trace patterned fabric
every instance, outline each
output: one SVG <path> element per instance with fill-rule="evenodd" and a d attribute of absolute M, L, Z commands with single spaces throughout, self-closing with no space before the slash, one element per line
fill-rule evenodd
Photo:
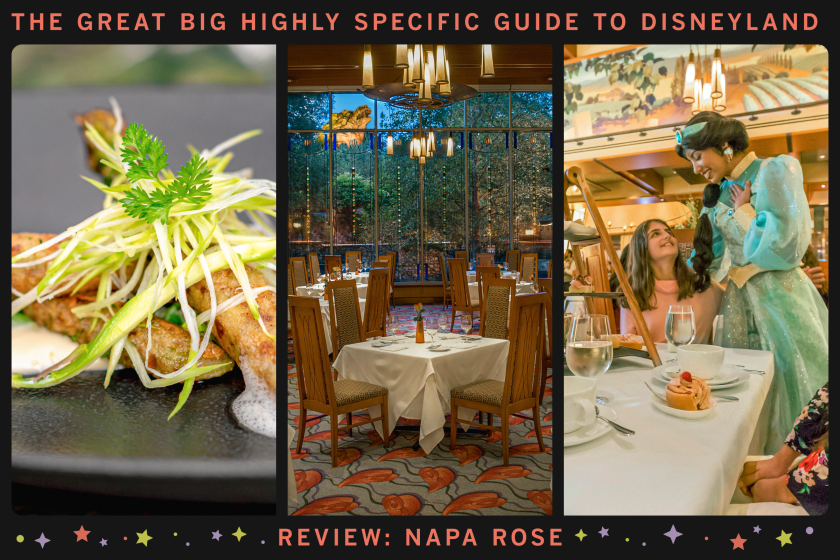
<path fill-rule="evenodd" d="M 483 380 L 453 389 L 451 392 L 452 397 L 495 406 L 502 406 L 502 402 L 504 389 L 504 382 L 493 380 Z"/>
<path fill-rule="evenodd" d="M 828 383 L 826 383 L 803 409 L 785 443 L 786 445 L 807 456 L 800 464 L 787 475 L 787 487 L 810 515 L 822 515 L 828 511 L 828 449 L 818 444 L 820 438 L 828 432 L 828 400 L 829 396 Z"/>
<path fill-rule="evenodd" d="M 389 394 L 387 388 L 361 381 L 347 380 L 334 381 L 334 389 L 336 400 L 336 406 L 339 407 L 353 403 Z"/>
<path fill-rule="evenodd" d="M 525 257 L 523 261 L 521 281 L 529 281 L 531 276 L 537 277 L 536 263 L 536 259 L 532 257 Z"/>
<path fill-rule="evenodd" d="M 288 295 L 295 295 L 295 292 L 293 280 L 293 276 L 292 269 L 289 268 L 287 269 L 288 275 L 287 287 Z"/>
<path fill-rule="evenodd" d="M 318 282 L 318 277 L 320 273 L 320 265 L 317 253 L 310 253 L 308 256 L 309 260 L 311 279 L 313 283 Z"/>
<path fill-rule="evenodd" d="M 489 338 L 504 339 L 507 337 L 507 324 L 510 301 L 510 290 L 503 286 L 490 286 L 487 290 L 487 300 L 485 305 L 484 330 L 484 336 Z"/>
<path fill-rule="evenodd" d="M 336 317 L 336 323 L 335 327 L 338 335 L 338 350 L 345 345 L 361 342 L 359 331 L 359 320 L 357 312 L 357 301 L 356 290 L 350 287 L 346 287 L 332 290 L 332 296 L 334 299 L 334 305 Z"/>
<path fill-rule="evenodd" d="M 313 413 L 306 420 L 302 453 L 295 453 L 296 439 L 290 444 L 299 503 L 289 503 L 288 515 L 440 516 L 444 514 L 463 516 L 528 516 L 552 514 L 552 492 L 549 487 L 552 475 L 552 379 L 548 378 L 545 397 L 540 409 L 543 437 L 548 448 L 546 453 L 539 452 L 533 422 L 514 416 L 510 417 L 510 467 L 502 466 L 501 432 L 459 434 L 456 449 L 449 450 L 448 437 L 429 454 L 411 448 L 417 440 L 418 419 L 389 418 L 389 424 L 396 425 L 390 448 L 383 448 L 380 437 L 371 424 L 354 429 L 352 435 L 341 429 L 348 423 L 343 418 L 339 427 L 338 468 L 331 467 L 330 419 Z M 296 428 L 302 421 L 292 345 L 288 347 L 288 424 Z M 398 335 L 415 329 L 413 306 L 404 304 L 391 312 L 399 320 Z M 424 306 L 432 316 L 443 311 L 440 304 Z M 368 411 L 353 412 L 353 423 L 365 420 Z M 493 423 L 498 426 L 500 421 L 496 416 Z"/>
<path fill-rule="evenodd" d="M 506 260 L 508 263 L 508 271 L 518 271 L 520 255 L 520 250 L 511 250 L 506 253 Z"/>
<path fill-rule="evenodd" d="M 300 286 L 305 286 L 307 282 L 306 266 L 304 261 L 300 260 L 296 260 L 292 262 L 293 266 L 295 282 L 295 285 Z"/>

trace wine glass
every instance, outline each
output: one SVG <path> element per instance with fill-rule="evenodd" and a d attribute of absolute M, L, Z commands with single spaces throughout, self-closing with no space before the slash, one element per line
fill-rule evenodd
<path fill-rule="evenodd" d="M 670 305 L 666 318 L 665 327 L 665 336 L 667 341 L 676 347 L 692 343 L 696 335 L 695 319 L 692 307 L 689 305 Z"/>
<path fill-rule="evenodd" d="M 446 313 L 442 313 L 438 315 L 437 321 L 438 327 L 442 334 L 445 334 L 447 326 L 449 325 L 449 317 Z"/>
<path fill-rule="evenodd" d="M 472 316 L 469 314 L 462 314 L 460 317 L 460 324 L 463 332 L 469 335 L 472 329 L 473 325 Z"/>
<path fill-rule="evenodd" d="M 508 262 L 503 262 L 503 268 L 507 273 L 509 266 Z"/>
<path fill-rule="evenodd" d="M 613 348 L 609 321 L 606 315 L 575 316 L 573 319 L 566 347 L 566 361 L 570 370 L 576 375 L 596 380 L 608 370 L 613 359 Z M 596 397 L 596 402 L 606 405 L 607 401 L 604 397 Z"/>
<path fill-rule="evenodd" d="M 394 337 L 396 335 L 396 331 L 399 325 L 399 321 L 395 314 L 392 314 L 387 321 L 386 331 L 390 337 Z"/>
<path fill-rule="evenodd" d="M 565 298 L 564 299 L 564 343 L 568 342 L 571 331 L 571 325 L 574 317 L 588 316 L 584 298 L 581 296 L 570 296 Z"/>
<path fill-rule="evenodd" d="M 469 264 L 469 269 L 470 271 L 474 271 L 475 269 L 475 261 L 473 260 L 471 260 Z"/>

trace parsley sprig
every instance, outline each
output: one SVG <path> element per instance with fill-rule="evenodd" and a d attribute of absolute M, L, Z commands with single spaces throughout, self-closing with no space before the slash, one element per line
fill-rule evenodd
<path fill-rule="evenodd" d="M 122 201 L 126 213 L 133 217 L 144 220 L 150 224 L 159 219 L 163 225 L 167 222 L 170 210 L 176 205 L 183 202 L 187 203 L 202 204 L 208 201 L 211 196 L 209 179 L 213 176 L 205 160 L 196 154 L 181 168 L 176 178 L 167 185 L 161 182 L 158 174 L 168 166 L 168 158 L 163 143 L 147 131 L 142 125 L 133 122 L 126 130 L 121 153 L 122 161 L 130 166 L 125 176 L 133 183 L 142 180 L 151 180 L 155 185 L 156 189 L 149 193 L 139 185 L 128 191 Z"/>

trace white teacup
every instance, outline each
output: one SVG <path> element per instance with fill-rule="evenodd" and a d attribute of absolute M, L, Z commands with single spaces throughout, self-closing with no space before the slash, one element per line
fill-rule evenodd
<path fill-rule="evenodd" d="M 596 421 L 595 403 L 595 381 L 588 378 L 564 376 L 564 399 L 563 403 L 564 415 L 564 434 L 569 433 Z"/>
<path fill-rule="evenodd" d="M 678 347 L 677 354 L 681 370 L 687 371 L 693 376 L 701 378 L 705 380 L 714 378 L 720 371 L 723 365 L 725 356 L 725 352 L 722 347 L 700 344 L 691 344 Z"/>

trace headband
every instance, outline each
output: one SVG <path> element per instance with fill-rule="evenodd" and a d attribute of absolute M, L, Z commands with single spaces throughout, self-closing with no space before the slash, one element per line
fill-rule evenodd
<path fill-rule="evenodd" d="M 686 139 L 691 135 L 696 133 L 702 130 L 706 125 L 708 121 L 703 122 L 694 124 L 686 127 L 681 131 L 676 131 L 676 139 L 678 144 L 683 144 Z"/>

